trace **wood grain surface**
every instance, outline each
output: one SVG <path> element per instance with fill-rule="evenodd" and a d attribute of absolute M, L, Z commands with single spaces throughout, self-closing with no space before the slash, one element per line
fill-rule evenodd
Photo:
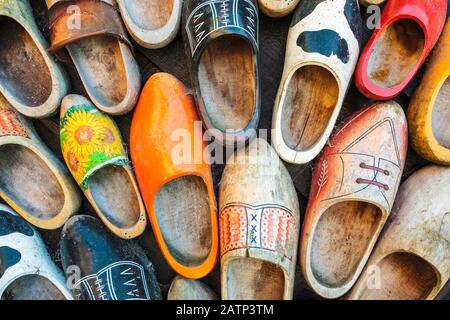
<path fill-rule="evenodd" d="M 269 142 L 273 106 L 283 67 L 286 41 L 291 15 L 281 19 L 274 19 L 261 15 L 260 63 L 262 92 L 262 102 L 261 119 L 259 128 L 268 130 Z M 181 32 L 170 45 L 165 48 L 156 50 L 145 49 L 135 44 L 135 53 L 144 82 L 153 74 L 161 71 L 171 73 L 182 81 L 186 86 L 190 87 L 190 83 Z M 138 239 L 155 265 L 158 278 L 165 297 L 172 281 L 176 275 L 167 264 L 159 250 L 149 225 L 144 234 Z M 302 222 L 309 193 L 311 174 L 314 162 L 304 165 L 286 165 L 291 175 L 297 190 L 301 206 Z M 61 158 L 61 152 L 59 144 L 59 117 L 54 117 L 49 119 L 34 121 L 39 134 L 52 150 Z M 345 118 L 357 110 L 371 102 L 360 94 L 352 84 L 347 97 L 338 124 Z M 294 295 L 294 299 L 320 299 L 317 295 L 312 292 L 305 283 L 298 267 Z M 44 0 L 31 0 L 37 21 L 46 36 L 48 35 L 47 12 Z M 58 246 L 60 234 L 60 230 L 41 232 L 51 250 L 56 261 L 60 261 Z M 408 154 L 404 178 L 428 163 L 411 150 Z M 128 149 L 129 135 L 132 113 L 124 116 L 114 117 L 122 133 L 126 149 Z M 405 110 L 408 105 L 410 97 L 420 80 L 422 72 L 417 77 L 407 89 L 396 100 Z M 220 294 L 219 262 L 216 269 L 202 281 L 213 289 L 216 294 Z M 73 66 L 65 66 L 71 76 L 73 93 L 83 94 L 84 90 Z M 216 192 L 223 170 L 223 165 L 213 165 L 213 175 Z M 95 212 L 85 199 L 80 213 L 95 216 Z M 444 299 L 450 299 L 450 286 L 448 283 L 437 298 Z M 371 31 L 366 29 L 363 37 L 367 42 Z M 363 18 L 367 18 L 363 11 Z"/>

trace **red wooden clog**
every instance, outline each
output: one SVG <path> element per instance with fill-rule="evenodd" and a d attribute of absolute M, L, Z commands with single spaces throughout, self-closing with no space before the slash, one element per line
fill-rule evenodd
<path fill-rule="evenodd" d="M 417 72 L 436 43 L 445 23 L 447 4 L 447 0 L 391 0 L 386 4 L 381 15 L 380 28 L 375 30 L 371 38 L 367 44 L 361 56 L 357 69 L 355 78 L 357 89 L 367 97 L 380 100 L 390 99 L 398 95 L 407 85 Z"/>

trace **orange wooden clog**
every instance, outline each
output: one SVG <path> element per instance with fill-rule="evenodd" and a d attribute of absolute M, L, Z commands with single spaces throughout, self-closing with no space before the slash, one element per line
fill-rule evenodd
<path fill-rule="evenodd" d="M 410 126 L 410 136 L 413 148 L 422 156 L 433 162 L 440 164 L 450 165 L 450 128 L 449 124 L 450 118 L 450 18 L 445 27 L 433 56 L 428 66 L 428 69 L 423 79 L 412 100 L 408 110 L 408 119 Z"/>
<path fill-rule="evenodd" d="M 202 128 L 191 97 L 182 83 L 169 74 L 160 73 L 152 76 L 148 81 L 142 93 L 133 118 L 130 137 L 131 154 L 138 181 L 156 238 L 164 256 L 172 268 L 181 275 L 187 278 L 200 278 L 205 276 L 215 267 L 218 251 L 218 227 L 215 204 L 215 199 L 210 166 L 206 162 L 203 156 L 206 145 L 202 138 Z"/>

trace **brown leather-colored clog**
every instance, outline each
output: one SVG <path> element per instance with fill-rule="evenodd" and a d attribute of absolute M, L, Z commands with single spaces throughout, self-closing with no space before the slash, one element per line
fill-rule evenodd
<path fill-rule="evenodd" d="M 50 19 L 51 43 L 50 52 L 58 55 L 60 59 L 73 62 L 90 99 L 98 109 L 106 113 L 114 115 L 125 114 L 134 108 L 138 98 L 140 89 L 140 78 L 139 69 L 132 53 L 132 47 L 119 13 L 116 9 L 114 0 L 72 0 L 68 1 L 56 0 L 46 0 L 49 11 Z M 68 51 L 68 58 L 64 54 L 64 48 Z"/>

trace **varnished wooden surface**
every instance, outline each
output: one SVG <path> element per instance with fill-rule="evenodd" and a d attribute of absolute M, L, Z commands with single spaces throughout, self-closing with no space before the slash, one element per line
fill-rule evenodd
<path fill-rule="evenodd" d="M 282 19 L 273 19 L 261 16 L 260 66 L 261 70 L 262 102 L 260 128 L 268 130 L 269 140 L 273 106 L 283 67 L 287 33 L 291 18 L 290 15 Z M 135 51 L 144 82 L 153 74 L 161 71 L 168 72 L 176 76 L 186 85 L 190 87 L 188 72 L 181 33 L 173 43 L 164 49 L 154 50 L 145 49 L 137 46 Z M 165 296 L 175 275 L 165 261 L 159 250 L 149 225 L 143 235 L 138 239 L 155 265 L 160 284 Z M 305 212 L 311 177 L 312 163 L 305 165 L 286 165 L 294 181 L 299 197 L 301 208 L 302 220 Z M 61 157 L 61 153 L 59 145 L 59 116 L 42 121 L 36 121 L 35 125 L 42 138 L 57 155 Z M 371 102 L 358 93 L 353 84 L 346 99 L 338 123 L 358 109 Z M 300 271 L 297 267 L 297 277 L 295 286 L 294 299 L 320 299 L 307 286 L 301 276 Z M 61 230 L 41 232 L 52 251 L 56 262 L 60 261 L 58 245 Z M 404 178 L 428 163 L 410 150 L 404 174 Z M 38 22 L 48 35 L 48 29 L 46 23 L 46 7 L 43 0 L 30 0 L 35 8 Z M 132 114 L 115 118 L 124 138 L 125 146 L 128 150 L 129 133 Z M 202 281 L 208 285 L 218 294 L 220 293 L 219 262 L 215 271 Z M 397 100 L 405 110 L 408 105 L 410 97 L 418 83 L 420 74 Z M 83 93 L 83 89 L 73 67 L 66 67 L 72 78 L 73 93 Z M 213 172 L 214 182 L 217 189 L 223 169 L 223 165 L 213 165 Z M 96 214 L 85 199 L 80 214 Z M 450 298 L 450 285 L 447 284 L 440 296 Z M 365 41 L 370 35 L 370 31 L 365 30 Z"/>

